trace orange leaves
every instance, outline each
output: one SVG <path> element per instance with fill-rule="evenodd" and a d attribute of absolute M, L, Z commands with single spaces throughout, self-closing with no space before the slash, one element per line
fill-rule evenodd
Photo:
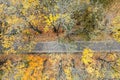
<path fill-rule="evenodd" d="M 4 72 L 3 76 L 3 80 L 4 78 L 6 80 L 6 76 L 9 80 L 9 78 L 14 77 L 15 80 L 21 79 L 22 80 L 54 80 L 59 79 L 72 80 L 77 79 L 75 80 L 84 79 L 82 78 L 92 80 L 97 80 L 98 78 L 103 79 L 107 77 L 105 76 L 109 76 L 111 78 L 120 78 L 119 74 L 120 66 L 120 61 L 119 56 L 115 62 L 108 63 L 110 62 L 104 62 L 108 60 L 99 61 L 99 59 L 94 59 L 93 56 L 93 51 L 89 49 L 85 49 L 82 56 L 81 55 L 80 53 L 72 54 L 42 54 L 38 55 L 32 54 L 23 55 L 23 56 L 18 55 L 18 57 L 20 57 L 23 59 L 18 61 L 15 61 L 11 59 L 7 60 L 7 61 L 2 68 Z M 114 57 L 118 57 L 114 54 L 110 54 L 107 56 L 111 58 L 109 59 L 114 59 Z M 86 61 L 84 62 L 84 60 L 80 59 L 80 55 L 82 59 L 83 58 L 89 59 L 89 61 Z M 85 63 L 84 64 L 85 65 L 81 64 L 81 63 Z M 15 59 L 15 56 L 14 57 Z M 100 63 L 97 63 L 98 62 Z M 111 69 L 108 69 L 109 68 Z M 88 77 L 85 77 L 86 76 Z"/>
<path fill-rule="evenodd" d="M 42 77 L 42 71 L 44 67 L 43 66 L 44 60 L 47 58 L 43 56 L 32 55 L 28 55 L 24 56 L 26 55 L 23 56 L 19 55 L 19 57 L 22 57 L 22 61 L 21 62 L 17 62 L 17 61 L 13 63 L 13 61 L 11 60 L 7 60 L 7 62 L 3 65 L 2 70 L 4 70 L 4 73 L 6 74 L 4 74 L 2 79 L 5 79 L 6 80 L 7 77 L 8 79 L 12 77 L 16 80 L 20 79 L 23 80 L 43 80 Z M 16 57 L 15 55 L 14 57 Z M 12 76 L 9 76 L 10 75 Z"/>
<path fill-rule="evenodd" d="M 27 57 L 27 61 L 28 60 L 32 61 L 30 60 L 35 61 L 42 61 L 46 59 L 45 57 L 42 57 L 38 55 L 39 56 L 35 55 L 28 55 Z"/>
<path fill-rule="evenodd" d="M 38 79 L 41 80 L 42 76 L 43 63 L 46 58 L 38 56 L 28 55 L 26 58 L 28 62 L 28 66 L 25 70 L 23 78 L 23 80 L 34 80 Z"/>

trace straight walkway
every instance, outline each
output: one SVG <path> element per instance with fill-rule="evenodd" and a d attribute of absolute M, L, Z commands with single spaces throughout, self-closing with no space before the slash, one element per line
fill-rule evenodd
<path fill-rule="evenodd" d="M 113 41 L 77 41 L 73 43 L 69 44 L 65 43 L 61 43 L 53 41 L 54 42 L 41 42 L 37 43 L 37 44 L 34 50 L 32 51 L 36 53 L 47 52 L 51 52 L 49 53 L 54 52 L 82 52 L 84 48 L 89 48 L 93 50 L 95 52 L 120 52 L 120 43 Z"/>

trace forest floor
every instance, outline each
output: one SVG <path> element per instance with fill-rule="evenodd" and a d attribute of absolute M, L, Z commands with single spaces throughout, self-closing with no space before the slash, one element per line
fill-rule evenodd
<path fill-rule="evenodd" d="M 45 73 L 48 79 L 49 80 L 53 79 L 54 80 L 60 79 L 63 80 L 71 80 L 73 79 L 68 79 L 72 76 L 73 77 L 77 77 L 78 79 L 76 80 L 83 80 L 84 77 L 85 79 L 85 75 L 87 76 L 85 80 L 88 80 L 87 78 L 91 76 L 90 75 L 85 68 L 87 68 L 88 67 L 84 65 L 82 61 L 81 63 L 82 53 L 76 53 L 72 54 L 68 53 L 69 54 L 64 53 L 60 54 L 55 53 L 51 54 L 44 54 L 46 53 L 40 54 L 36 54 L 32 53 L 34 54 L 18 54 L 0 55 L 0 71 L 3 70 L 3 71 L 7 69 L 8 69 L 8 72 L 5 73 L 14 74 L 12 73 L 11 72 L 14 68 L 16 70 L 21 68 L 18 67 L 21 66 L 22 66 L 22 70 L 21 71 L 27 70 L 31 70 L 31 71 L 33 70 L 40 69 L 39 72 L 42 72 L 42 75 L 45 76 Z M 94 66 L 95 64 L 98 69 L 100 66 L 101 68 L 102 71 L 102 68 L 103 68 L 104 70 L 105 65 L 107 68 L 107 66 L 111 67 L 115 62 L 115 60 L 118 58 L 112 59 L 110 55 L 106 53 L 102 54 L 100 53 L 96 53 L 98 54 L 93 54 L 95 55 L 91 58 L 95 61 L 94 62 Z M 15 74 L 11 76 L 8 76 L 9 80 L 12 76 L 18 75 L 16 74 Z M 28 73 L 30 78 L 30 76 L 33 77 L 34 75 Z M 91 80 L 93 80 L 92 76 L 91 78 L 88 79 Z M 89 65 L 93 64 L 93 63 L 88 63 Z M 0 74 L 0 78 L 2 75 L 3 74 Z M 36 73 L 36 77 L 37 75 L 39 73 Z M 25 65 L 28 65 L 26 68 Z M 18 71 L 19 75 L 21 74 Z M 21 64 L 25 64 L 24 66 Z M 10 68 L 8 68 L 9 66 Z M 11 68 L 12 66 L 13 68 Z M 47 80 L 46 78 L 45 80 Z M 93 79 L 95 80 L 97 79 Z M 102 66 L 104 66 L 102 67 L 101 66 Z M 10 73 L 9 71 L 10 70 Z M 107 74 L 107 71 L 106 72 Z M 3 78 L 4 80 L 4 77 Z"/>

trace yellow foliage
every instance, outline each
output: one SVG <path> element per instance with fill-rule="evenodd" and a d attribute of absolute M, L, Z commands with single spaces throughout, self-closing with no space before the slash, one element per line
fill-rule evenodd
<path fill-rule="evenodd" d="M 112 78 L 118 78 L 119 80 L 120 76 L 120 58 L 118 58 L 118 60 L 116 62 L 117 65 L 114 65 L 112 68 L 113 72 L 112 73 Z"/>
<path fill-rule="evenodd" d="M 86 4 L 87 2 L 89 5 L 90 1 L 91 0 L 86 0 Z"/>
<path fill-rule="evenodd" d="M 28 62 L 29 67 L 25 69 L 24 75 L 22 79 L 23 80 L 35 80 L 33 79 L 37 80 L 35 79 L 42 80 L 42 75 L 43 63 L 45 59 L 44 57 L 36 56 L 31 55 L 26 57 L 29 62 L 29 64 Z"/>
<path fill-rule="evenodd" d="M 86 71 L 91 75 L 92 78 L 92 76 L 98 78 L 98 77 L 102 77 L 102 75 L 99 70 L 100 69 L 95 66 L 96 64 L 95 60 L 92 58 L 94 53 L 93 52 L 91 49 L 86 48 L 86 50 L 85 48 L 82 54 L 82 58 L 81 61 L 83 62 L 86 67 L 86 69 L 85 67 Z"/>
<path fill-rule="evenodd" d="M 12 53 L 16 53 L 16 51 L 14 49 L 13 45 L 15 40 L 15 36 L 9 36 L 11 37 L 7 36 L 3 36 L 2 46 L 6 49 L 3 51 L 7 54 Z"/>
<path fill-rule="evenodd" d="M 37 15 L 30 15 L 28 18 L 32 25 L 39 27 L 44 26 L 43 21 L 44 14 L 38 14 L 40 15 L 35 16 Z"/>
<path fill-rule="evenodd" d="M 71 68 L 70 67 L 66 67 L 65 69 L 64 67 L 64 71 L 66 75 L 66 79 L 69 80 L 74 80 L 72 79 Z"/>
<path fill-rule="evenodd" d="M 53 26 L 55 23 L 59 18 L 59 14 L 54 15 L 50 14 L 49 14 L 48 18 L 47 16 L 44 16 L 46 25 L 43 29 L 45 33 L 46 32 L 49 31 L 49 27 Z"/>
<path fill-rule="evenodd" d="M 115 72 L 112 74 L 112 78 L 118 78 L 119 80 L 120 77 L 120 73 L 119 72 Z"/>
<path fill-rule="evenodd" d="M 30 15 L 29 17 L 29 21 L 31 21 L 35 19 L 37 17 L 34 15 Z"/>
<path fill-rule="evenodd" d="M 93 58 L 92 60 L 93 55 L 93 51 L 90 49 L 84 49 L 83 54 L 82 52 L 82 57 L 81 61 L 86 65 L 87 65 L 92 62 L 93 62 Z"/>
<path fill-rule="evenodd" d="M 31 10 L 37 8 L 35 7 L 39 5 L 39 0 L 22 0 L 22 2 L 21 2 L 23 6 L 22 11 L 22 12 L 24 15 L 28 14 L 28 9 Z"/>
<path fill-rule="evenodd" d="M 5 6 L 4 4 L 0 4 L 0 13 L 2 13 Z"/>
<path fill-rule="evenodd" d="M 46 25 L 43 29 L 45 33 L 49 31 L 49 27 L 47 26 Z"/>
<path fill-rule="evenodd" d="M 30 34 L 30 30 L 28 29 L 24 29 L 26 30 L 21 31 L 26 34 Z"/>
<path fill-rule="evenodd" d="M 120 31 L 116 30 L 115 32 L 117 33 L 113 34 L 113 36 L 115 39 L 116 40 L 119 42 L 120 42 Z"/>
<path fill-rule="evenodd" d="M 66 13 L 67 14 L 61 14 L 61 16 L 60 17 L 64 19 L 66 23 L 69 23 L 71 19 L 70 15 Z"/>
<path fill-rule="evenodd" d="M 8 48 L 12 46 L 13 44 L 13 42 L 11 42 L 15 40 L 14 36 L 8 37 L 9 36 L 4 36 L 3 39 L 2 45 L 4 48 Z"/>
<path fill-rule="evenodd" d="M 94 73 L 95 69 L 94 69 L 90 66 L 89 66 L 86 68 L 87 72 L 91 74 L 92 73 Z"/>
<path fill-rule="evenodd" d="M 15 48 L 10 48 L 9 50 L 5 50 L 4 53 L 8 54 L 15 53 L 17 52 L 13 49 Z"/>
<path fill-rule="evenodd" d="M 93 8 L 90 6 L 88 8 L 89 13 L 90 12 L 91 12 Z"/>
<path fill-rule="evenodd" d="M 78 0 L 83 3 L 83 2 L 89 4 L 90 2 L 90 0 Z"/>
<path fill-rule="evenodd" d="M 23 22 L 23 19 L 22 18 L 18 18 L 18 17 L 14 15 L 10 17 L 5 18 L 7 19 L 6 20 L 10 26 L 11 25 L 18 24 Z"/>
<path fill-rule="evenodd" d="M 12 0 L 9 2 L 13 5 L 17 5 L 21 3 L 21 0 Z"/>
<path fill-rule="evenodd" d="M 44 16 L 46 25 L 44 29 L 45 32 L 50 31 L 48 30 L 49 28 L 47 27 L 52 27 L 54 25 L 55 26 L 57 22 L 60 18 L 64 19 L 65 23 L 69 23 L 71 18 L 70 15 L 69 16 L 66 12 L 65 14 L 57 14 L 55 15 L 49 14 L 48 18 L 47 16 Z"/>
<path fill-rule="evenodd" d="M 46 19 L 45 23 L 46 21 L 46 26 L 52 26 L 50 25 L 54 24 L 54 22 L 56 22 L 59 18 L 59 14 L 54 15 L 50 14 L 49 15 L 48 17 L 45 16 L 44 18 Z"/>
<path fill-rule="evenodd" d="M 7 80 L 5 79 L 8 78 L 8 79 L 12 77 L 16 80 L 20 79 L 21 80 L 42 80 L 44 79 L 41 79 L 45 77 L 42 77 L 43 63 L 45 59 L 44 57 L 37 56 L 31 55 L 27 55 L 29 56 L 25 56 L 25 60 L 29 63 L 20 62 L 16 62 L 16 65 L 13 64 L 15 63 L 12 63 L 9 59 L 4 66 L 1 68 L 4 70 L 5 74 L 3 75 L 3 79 Z M 27 67 L 25 66 L 28 65 Z M 9 76 L 10 75 L 12 76 Z"/>
<path fill-rule="evenodd" d="M 39 4 L 39 0 L 23 0 L 22 5 L 23 3 L 23 8 L 28 9 L 28 8 L 32 8 L 38 5 Z"/>
<path fill-rule="evenodd" d="M 120 41 L 120 16 L 116 16 L 118 17 L 114 18 L 112 23 L 113 27 L 113 33 L 114 31 L 113 35 L 114 39 L 118 41 L 119 43 Z"/>

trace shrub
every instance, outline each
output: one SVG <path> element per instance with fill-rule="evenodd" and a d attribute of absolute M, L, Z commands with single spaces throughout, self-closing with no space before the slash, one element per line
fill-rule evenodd
<path fill-rule="evenodd" d="M 90 2 L 89 4 L 85 3 L 80 4 L 77 8 L 78 9 L 73 12 L 73 18 L 78 22 L 75 24 L 79 25 L 78 31 L 77 29 L 78 34 L 84 34 L 84 37 L 85 35 L 87 40 L 88 40 L 96 38 L 96 36 L 97 36 L 103 33 L 105 29 L 104 17 L 105 15 L 103 7 L 101 4 L 95 3 Z"/>

